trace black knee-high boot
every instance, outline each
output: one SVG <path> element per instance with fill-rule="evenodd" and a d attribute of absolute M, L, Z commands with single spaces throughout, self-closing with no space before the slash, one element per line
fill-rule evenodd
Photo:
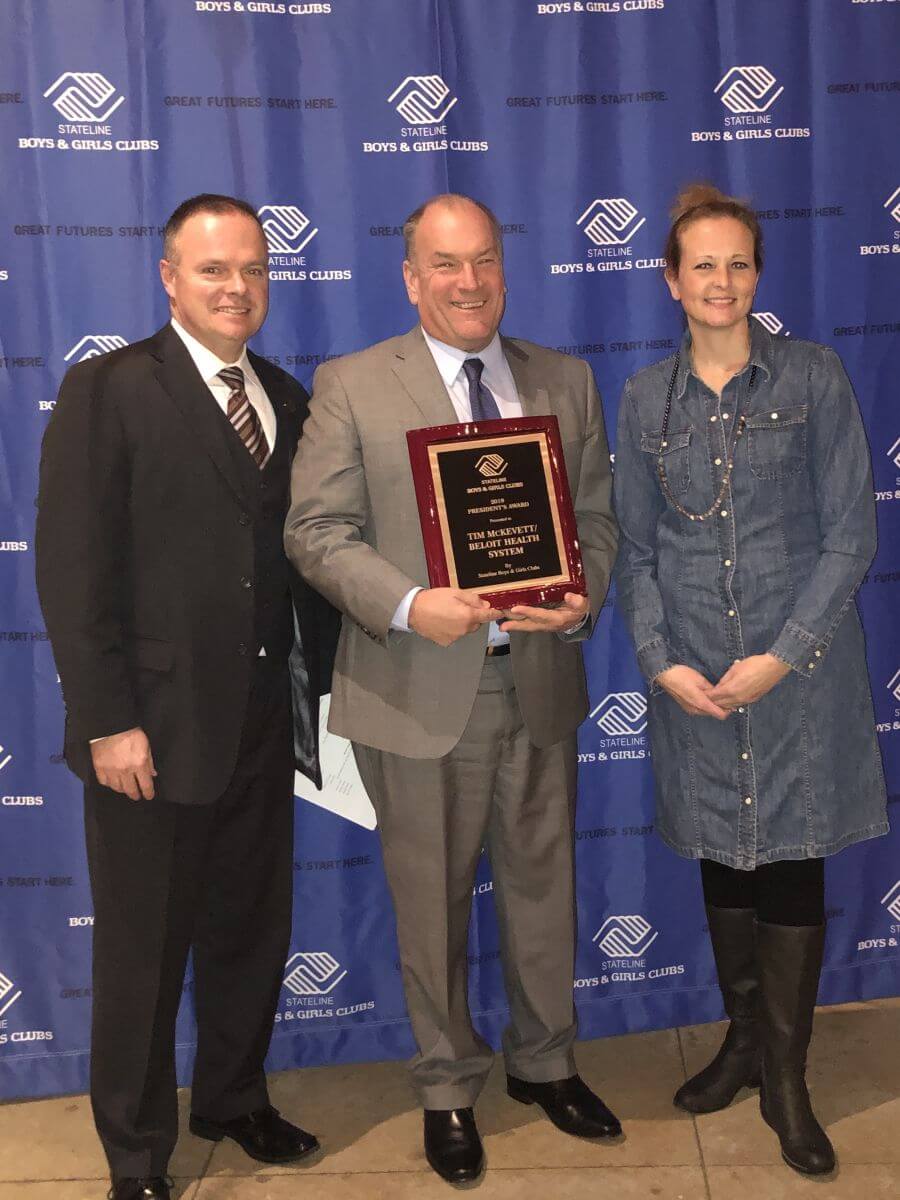
<path fill-rule="evenodd" d="M 823 1174 L 833 1170 L 835 1163 L 833 1146 L 813 1113 L 805 1080 L 806 1056 L 812 1030 L 813 1016 L 823 956 L 825 926 L 787 926 L 757 922 L 757 944 L 760 975 L 760 1009 L 763 1052 L 760 1103 L 762 1116 L 780 1137 L 783 1158 L 791 1167 L 805 1174 Z"/>
<path fill-rule="evenodd" d="M 713 1060 L 701 1071 L 683 1084 L 675 1095 L 673 1104 L 691 1113 L 706 1113 L 720 1110 L 730 1104 L 741 1087 L 756 1087 L 760 1081 L 760 1043 L 758 1019 L 759 984 L 756 960 L 756 929 L 755 910 L 751 908 L 706 907 L 719 984 L 730 1023 L 722 1045 Z"/>

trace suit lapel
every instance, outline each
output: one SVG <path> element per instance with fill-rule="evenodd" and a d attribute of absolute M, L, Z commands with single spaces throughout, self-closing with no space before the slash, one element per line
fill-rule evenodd
<path fill-rule="evenodd" d="M 552 411 L 548 389 L 535 383 L 529 354 L 518 342 L 502 336 L 501 341 L 504 354 L 513 376 L 522 408 L 523 416 L 550 415 Z"/>
<path fill-rule="evenodd" d="M 456 414 L 441 377 L 419 327 L 402 337 L 393 364 L 394 372 L 428 425 L 457 423 Z M 548 388 L 538 384 L 533 377 L 531 357 L 522 345 L 512 339 L 501 337 L 503 351 L 512 373 L 524 416 L 549 415 L 553 412 Z"/>
<path fill-rule="evenodd" d="M 256 499 L 249 494 L 231 443 L 232 433 L 227 420 L 199 373 L 184 344 L 172 328 L 168 324 L 154 337 L 151 352 L 157 361 L 156 374 L 159 383 L 178 408 L 197 440 L 200 447 L 212 460 L 225 482 L 245 505 Z"/>
<path fill-rule="evenodd" d="M 420 329 L 417 327 L 400 339 L 393 364 L 393 370 L 409 397 L 422 415 L 426 426 L 431 426 L 457 423 L 458 419 L 440 374 Z"/>

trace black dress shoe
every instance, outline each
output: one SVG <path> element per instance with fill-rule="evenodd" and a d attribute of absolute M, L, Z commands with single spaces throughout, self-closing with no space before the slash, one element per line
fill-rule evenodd
<path fill-rule="evenodd" d="M 108 1200 L 170 1200 L 171 1190 L 171 1184 L 169 1180 L 163 1177 L 124 1177 L 112 1181 L 112 1185 L 108 1195 Z"/>
<path fill-rule="evenodd" d="M 507 1075 L 507 1090 L 510 1097 L 524 1104 L 539 1104 L 556 1127 L 566 1133 L 583 1138 L 615 1137 L 622 1133 L 620 1122 L 597 1095 L 593 1093 L 577 1074 L 562 1080 L 539 1083 L 526 1081 Z"/>
<path fill-rule="evenodd" d="M 269 1106 L 227 1121 L 214 1121 L 191 1113 L 189 1124 L 191 1133 L 211 1141 L 219 1141 L 226 1137 L 233 1139 L 254 1160 L 272 1164 L 297 1161 L 319 1149 L 319 1143 L 315 1136 L 283 1119 L 275 1108 Z"/>
<path fill-rule="evenodd" d="M 484 1167 L 484 1156 L 482 1144 L 475 1122 L 472 1107 L 447 1110 L 424 1110 L 424 1147 L 428 1163 L 445 1181 L 456 1184 L 470 1182 L 478 1178 Z"/>

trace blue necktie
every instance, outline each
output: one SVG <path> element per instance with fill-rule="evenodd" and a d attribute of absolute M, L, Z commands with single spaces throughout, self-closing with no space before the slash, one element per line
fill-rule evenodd
<path fill-rule="evenodd" d="M 502 419 L 495 397 L 487 387 L 481 381 L 481 377 L 484 367 L 483 361 L 478 358 L 470 358 L 463 361 L 463 369 L 468 380 L 469 396 L 472 418 L 473 422 L 495 419 Z"/>

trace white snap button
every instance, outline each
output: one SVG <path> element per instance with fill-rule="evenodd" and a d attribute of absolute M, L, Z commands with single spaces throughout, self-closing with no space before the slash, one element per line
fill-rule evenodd
<path fill-rule="evenodd" d="M 772 412 L 771 415 L 771 419 L 776 420 L 778 419 L 779 415 L 777 412 Z"/>
<path fill-rule="evenodd" d="M 751 805 L 752 803 L 752 797 L 745 797 L 744 800 L 745 805 Z"/>
<path fill-rule="evenodd" d="M 714 423 L 717 419 L 717 415 L 713 415 L 710 417 L 710 421 Z"/>
<path fill-rule="evenodd" d="M 726 412 L 725 412 L 723 413 L 722 414 L 722 419 L 726 420 L 730 419 L 730 414 Z"/>
<path fill-rule="evenodd" d="M 728 511 L 724 509 L 720 512 L 721 517 L 726 518 L 728 515 Z"/>
<path fill-rule="evenodd" d="M 749 755 L 747 752 L 743 752 L 741 755 L 742 760 L 746 761 L 749 757 Z"/>
<path fill-rule="evenodd" d="M 714 459 L 715 465 L 720 466 L 722 461 L 721 458 L 716 457 L 715 461 Z"/>
<path fill-rule="evenodd" d="M 724 562 L 725 567 L 730 567 L 732 564 L 732 560 L 728 559 L 727 558 Z"/>

